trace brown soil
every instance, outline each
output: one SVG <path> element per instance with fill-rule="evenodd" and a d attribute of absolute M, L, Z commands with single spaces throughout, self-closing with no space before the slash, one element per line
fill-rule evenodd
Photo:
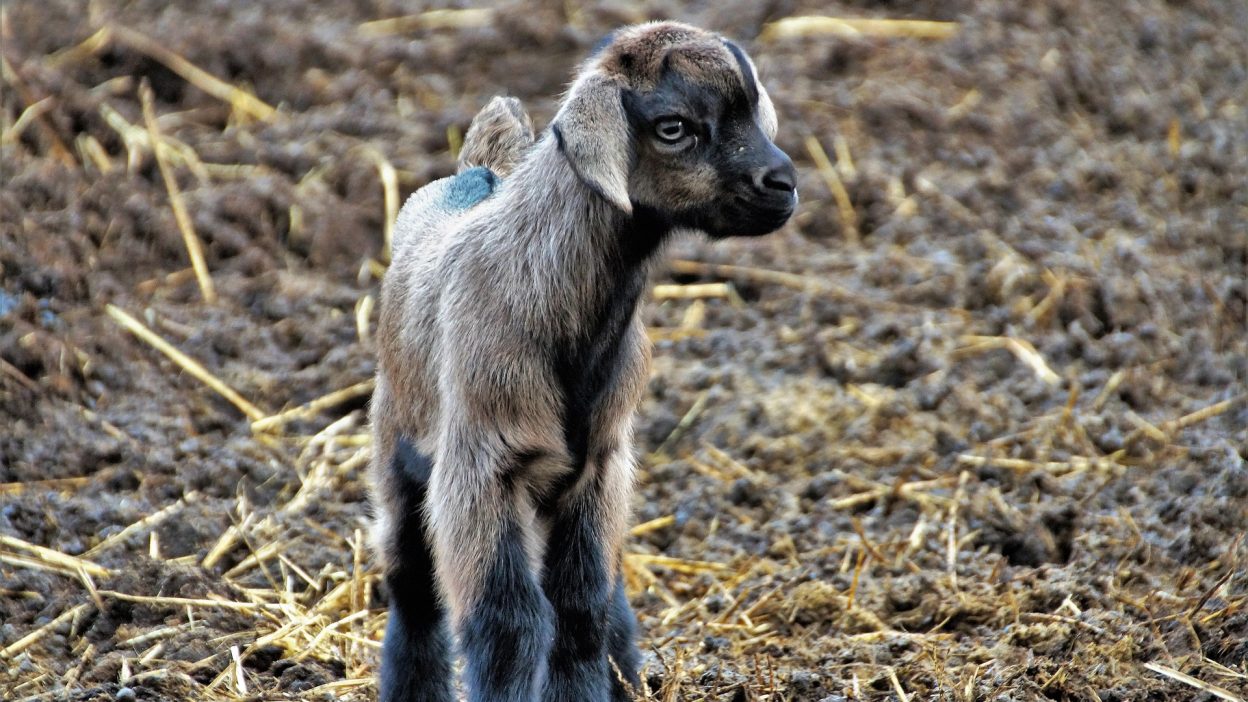
<path fill-rule="evenodd" d="M 507 5 L 479 25 L 364 32 L 361 23 L 416 11 L 393 2 L 87 3 L 47 0 L 4 4 L 0 245 L 0 698 L 58 700 L 370 699 L 385 602 L 359 538 L 366 525 L 364 394 L 269 432 L 254 433 L 242 412 L 106 315 L 107 303 L 127 311 L 267 413 L 370 379 L 374 350 L 356 331 L 359 301 L 376 294 L 385 210 L 377 154 L 395 167 L 402 196 L 453 169 L 452 142 L 492 93 L 517 94 L 544 125 L 577 59 L 612 25 L 668 15 L 718 29 L 748 44 L 782 115 L 780 143 L 801 165 L 802 210 L 789 227 L 765 240 L 677 244 L 673 257 L 744 269 L 675 264 L 656 283 L 731 282 L 741 299 L 652 300 L 644 312 L 657 337 L 653 379 L 639 417 L 640 482 L 627 570 L 647 652 L 648 695 L 661 700 L 1215 700 L 1215 694 L 1173 677 L 1170 668 L 1243 699 L 1248 689 L 1248 183 L 1248 4 L 1229 1 L 846 2 L 698 3 L 685 13 L 661 3 Z M 947 40 L 858 37 L 759 40 L 765 22 L 810 13 L 958 21 Z M 137 87 L 149 81 L 172 164 L 221 300 L 203 303 L 144 127 Z M 208 73 L 278 108 L 266 121 L 203 91 L 125 34 L 63 54 L 110 23 L 139 32 Z M 813 134 L 836 166 L 820 173 L 805 141 Z M 838 211 L 827 181 L 843 181 L 853 213 Z M 91 576 L 36 545 L 106 568 Z M 170 598 L 233 600 L 232 607 Z"/>

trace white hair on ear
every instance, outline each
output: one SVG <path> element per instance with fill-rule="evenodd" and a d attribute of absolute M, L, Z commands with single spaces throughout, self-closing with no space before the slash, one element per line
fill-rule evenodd
<path fill-rule="evenodd" d="M 774 105 L 761 81 L 757 67 L 752 58 L 744 52 L 740 52 L 753 75 L 758 96 L 758 103 L 756 109 L 756 117 L 763 132 L 770 139 L 774 139 L 778 130 L 778 118 Z"/>
<path fill-rule="evenodd" d="M 759 96 L 757 108 L 757 118 L 760 126 L 765 135 L 770 139 L 774 139 L 778 131 L 778 117 L 773 103 L 761 82 L 756 79 L 757 88 Z"/>

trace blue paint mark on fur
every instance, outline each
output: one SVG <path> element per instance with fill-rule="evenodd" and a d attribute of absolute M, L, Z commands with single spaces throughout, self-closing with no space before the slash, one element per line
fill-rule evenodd
<path fill-rule="evenodd" d="M 487 168 L 483 167 L 475 167 L 455 176 L 445 192 L 445 203 L 447 207 L 457 210 L 469 209 L 489 197 L 495 190 L 500 182 L 496 175 Z"/>

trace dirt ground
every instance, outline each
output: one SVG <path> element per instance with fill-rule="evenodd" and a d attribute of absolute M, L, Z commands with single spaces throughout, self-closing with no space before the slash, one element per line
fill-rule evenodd
<path fill-rule="evenodd" d="M 626 571 L 647 654 L 647 700 L 1244 700 L 1248 690 L 1248 4 L 1232 0 L 775 2 L 513 4 L 490 11 L 436 13 L 398 0 L 175 3 L 16 0 L 4 4 L 0 210 L 0 698 L 7 700 L 371 700 L 386 602 L 360 535 L 366 527 L 367 398 L 390 183 L 400 197 L 452 170 L 460 133 L 491 94 L 517 94 L 544 126 L 576 61 L 611 26 L 648 18 L 683 18 L 740 39 L 753 54 L 782 116 L 779 143 L 800 165 L 801 211 L 783 231 L 760 241 L 680 242 L 656 284 L 729 283 L 690 300 L 664 287 L 644 308 L 656 344 L 653 377 L 638 419 L 640 477 Z M 957 22 L 950 37 L 783 36 L 773 21 L 810 14 Z M 150 83 L 162 155 L 184 201 L 219 300 L 203 301 L 140 108 L 142 82 Z M 127 314 L 240 395 L 233 403 L 121 324 Z M 254 420 L 346 389 L 313 409 L 254 425 Z"/>

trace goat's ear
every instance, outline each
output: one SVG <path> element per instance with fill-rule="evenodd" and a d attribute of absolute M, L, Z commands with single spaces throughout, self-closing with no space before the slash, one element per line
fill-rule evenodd
<path fill-rule="evenodd" d="M 628 191 L 628 181 L 632 158 L 630 128 L 621 100 L 621 88 L 617 82 L 599 73 L 589 73 L 574 83 L 566 100 L 553 120 L 553 130 L 561 149 L 580 178 L 589 186 L 622 211 L 632 214 L 632 207 Z"/>

